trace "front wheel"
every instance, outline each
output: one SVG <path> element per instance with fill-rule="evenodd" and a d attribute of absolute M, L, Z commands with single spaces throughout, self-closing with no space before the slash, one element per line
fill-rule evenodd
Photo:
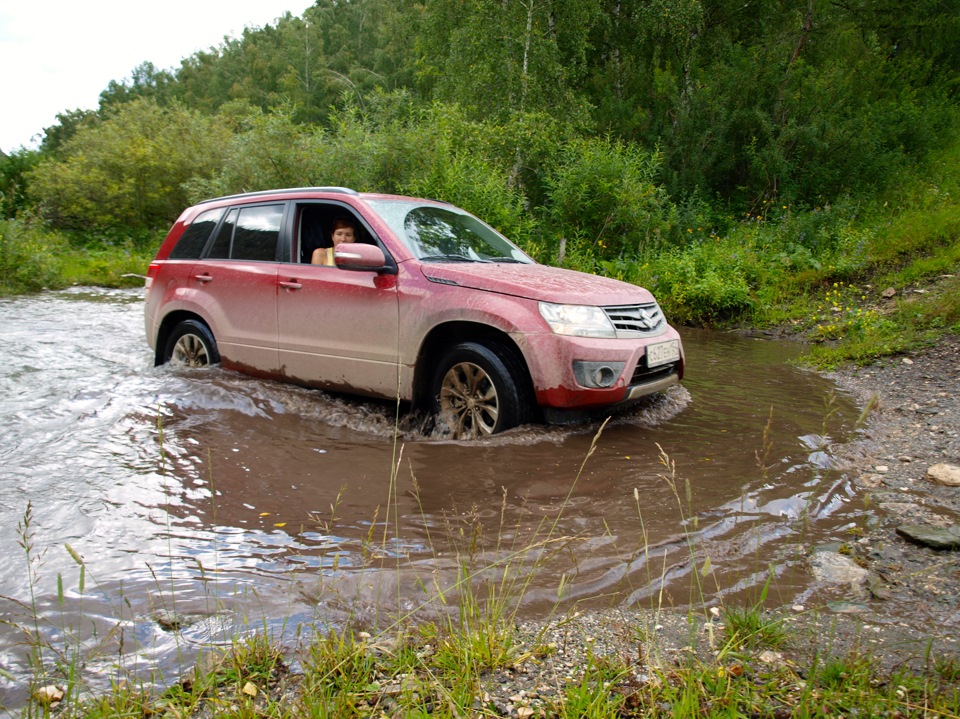
<path fill-rule="evenodd" d="M 497 352 L 485 345 L 473 342 L 464 342 L 450 348 L 443 356 L 437 366 L 432 387 L 434 409 L 441 424 L 447 425 L 455 439 L 473 439 L 494 434 L 523 423 L 529 414 L 526 404 L 527 400 L 522 372 L 512 354 L 505 350 Z"/>
<path fill-rule="evenodd" d="M 176 367 L 187 367 L 191 368 L 204 367 L 219 363 L 220 359 L 214 338 L 208 327 L 202 322 L 195 320 L 184 320 L 175 327 L 167 341 L 165 351 L 165 361 Z"/>

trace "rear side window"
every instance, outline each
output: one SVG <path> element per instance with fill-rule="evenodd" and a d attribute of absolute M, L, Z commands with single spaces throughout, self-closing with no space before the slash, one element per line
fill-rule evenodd
<path fill-rule="evenodd" d="M 277 254 L 277 245 L 284 208 L 283 204 L 242 208 L 239 217 L 235 231 L 231 255 L 232 259 L 275 261 Z"/>
<path fill-rule="evenodd" d="M 238 213 L 238 209 L 232 209 L 221 226 L 207 255 L 208 258 L 219 259 L 226 259 L 230 257 L 230 249 L 234 233 Z"/>
<path fill-rule="evenodd" d="M 284 204 L 236 208 L 232 209 L 223 223 L 207 255 L 208 258 L 262 261 L 276 261 L 277 246 L 284 209 Z"/>
<path fill-rule="evenodd" d="M 169 255 L 169 259 L 198 259 L 207 241 L 223 214 L 224 208 L 219 208 L 199 214 L 186 229 Z"/>

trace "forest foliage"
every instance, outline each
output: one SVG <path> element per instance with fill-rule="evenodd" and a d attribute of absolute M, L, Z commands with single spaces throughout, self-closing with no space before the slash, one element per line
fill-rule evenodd
<path fill-rule="evenodd" d="M 263 188 L 258 182 L 344 183 L 394 189 L 411 181 L 437 132 L 446 132 L 447 151 L 471 156 L 480 142 L 485 165 L 533 204 L 556 216 L 549 194 L 556 156 L 587 151 L 584 142 L 607 142 L 616 154 L 645 152 L 658 158 L 655 180 L 675 203 L 693 197 L 750 207 L 770 198 L 807 206 L 883 189 L 896 170 L 921 162 L 955 130 L 960 54 L 960 13 L 956 0 L 826 2 L 820 0 L 515 0 L 320 0 L 298 17 L 289 14 L 184 59 L 178 68 L 158 69 L 147 61 L 103 90 L 98 110 L 63 112 L 55 126 L 45 129 L 36 169 L 4 168 L 20 175 L 30 195 L 56 225 L 163 225 L 181 201 L 184 185 L 196 178 L 232 190 Z M 315 142 L 343 144 L 360 121 L 374 150 L 398 153 L 389 158 L 344 157 L 340 170 L 311 154 Z M 246 171 L 222 163 L 244 149 Z M 457 117 L 457 126 L 438 127 L 443 112 Z M 118 195 L 105 205 L 102 197 L 82 196 L 95 191 Z M 173 193 L 166 208 L 156 193 Z"/>
<path fill-rule="evenodd" d="M 300 16 L 286 15 L 162 69 L 146 62 L 104 89 L 96 110 L 64 110 L 36 150 L 20 149 L 0 158 L 1 207 L 8 218 L 41 218 L 48 228 L 112 237 L 119 231 L 144 238 L 165 230 L 183 207 L 207 196 L 284 186 L 331 185 L 443 198 L 473 211 L 543 260 L 653 285 L 689 321 L 715 321 L 776 300 L 762 295 L 770 273 L 850 273 L 878 233 L 864 223 L 871 207 L 953 203 L 942 164 L 956 154 L 960 65 L 960 0 L 844 0 L 318 0 Z"/>

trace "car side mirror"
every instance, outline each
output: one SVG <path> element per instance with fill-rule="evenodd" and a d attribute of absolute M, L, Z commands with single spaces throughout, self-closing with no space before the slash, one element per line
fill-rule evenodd
<path fill-rule="evenodd" d="M 386 256 L 379 246 L 359 243 L 346 243 L 337 247 L 334 252 L 334 261 L 337 267 L 345 269 L 358 270 L 373 270 L 377 271 L 384 270 L 386 265 Z"/>

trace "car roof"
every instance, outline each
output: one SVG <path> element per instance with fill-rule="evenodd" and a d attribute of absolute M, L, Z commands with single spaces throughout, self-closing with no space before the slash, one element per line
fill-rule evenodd
<path fill-rule="evenodd" d="M 417 198 L 387 193 L 361 193 L 351 188 L 336 186 L 317 186 L 313 187 L 283 188 L 236 194 L 207 199 L 197 203 L 196 207 L 209 204 L 231 201 L 238 201 L 264 198 L 309 199 L 319 195 L 341 194 L 366 199 L 401 199 L 449 204 L 440 200 L 425 198 Z"/>

